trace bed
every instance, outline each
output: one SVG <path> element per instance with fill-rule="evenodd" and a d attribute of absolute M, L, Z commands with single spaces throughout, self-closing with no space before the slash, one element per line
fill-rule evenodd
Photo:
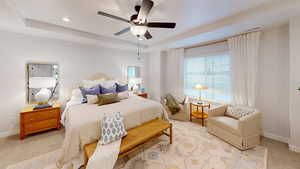
<path fill-rule="evenodd" d="M 62 118 L 66 130 L 64 142 L 63 142 L 61 154 L 57 162 L 57 166 L 60 168 L 65 167 L 65 165 L 70 165 L 74 160 L 78 159 L 82 156 L 83 152 L 82 150 L 84 145 L 89 144 L 100 139 L 101 133 L 100 129 L 101 125 L 101 120 L 106 114 L 108 115 L 115 112 L 122 112 L 124 117 L 124 124 L 126 129 L 130 129 L 139 126 L 156 118 L 164 119 L 168 120 L 167 114 L 162 105 L 159 103 L 151 100 L 136 96 L 129 96 L 128 98 L 116 103 L 100 106 L 93 104 L 71 104 L 65 111 Z M 104 77 L 98 75 L 91 79 L 98 79 Z"/>

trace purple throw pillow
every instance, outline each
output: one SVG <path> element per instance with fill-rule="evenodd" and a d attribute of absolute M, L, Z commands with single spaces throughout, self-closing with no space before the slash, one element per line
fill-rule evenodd
<path fill-rule="evenodd" d="M 128 90 L 128 84 L 124 85 L 119 85 L 121 84 L 116 83 L 116 92 L 119 92 L 117 93 L 122 92 L 123 92 Z"/>
<path fill-rule="evenodd" d="M 115 83 L 113 86 L 109 88 L 104 88 L 106 87 L 101 86 L 101 91 L 100 89 L 101 93 L 102 94 L 115 93 L 116 93 L 116 89 L 117 87 Z"/>
<path fill-rule="evenodd" d="M 82 103 L 87 103 L 87 96 L 85 95 L 94 95 L 101 94 L 100 85 L 96 85 L 96 86 L 89 88 L 81 88 L 81 87 L 79 88 L 82 94 L 83 98 L 84 99 Z"/>

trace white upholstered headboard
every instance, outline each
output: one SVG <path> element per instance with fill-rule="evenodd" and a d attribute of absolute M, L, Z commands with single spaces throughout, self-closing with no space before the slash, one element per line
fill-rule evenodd
<path fill-rule="evenodd" d="M 96 80 L 100 79 L 111 80 L 115 80 L 113 79 L 118 80 L 123 82 L 127 82 L 127 79 L 124 78 L 122 79 L 123 78 L 119 79 L 113 78 L 113 77 L 103 73 L 95 73 L 95 74 L 87 78 L 81 80 Z M 81 86 L 82 85 L 80 81 L 79 83 L 75 84 L 75 85 L 68 88 L 68 100 L 72 95 L 72 91 L 77 88 Z"/>

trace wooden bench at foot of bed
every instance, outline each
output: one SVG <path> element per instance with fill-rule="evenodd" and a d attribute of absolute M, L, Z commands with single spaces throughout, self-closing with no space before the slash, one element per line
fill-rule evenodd
<path fill-rule="evenodd" d="M 129 130 L 128 135 L 122 138 L 122 140 L 120 148 L 119 158 L 121 158 L 134 151 L 141 147 L 146 143 L 162 135 L 168 135 L 170 144 L 172 144 L 172 123 L 169 123 L 165 121 L 159 119 L 155 119 L 140 126 Z M 85 167 L 89 159 L 93 154 L 96 149 L 97 145 L 97 142 L 93 142 L 95 143 L 88 144 L 84 146 L 85 160 Z M 169 133 L 165 133 L 164 130 L 166 130 L 169 129 Z"/>

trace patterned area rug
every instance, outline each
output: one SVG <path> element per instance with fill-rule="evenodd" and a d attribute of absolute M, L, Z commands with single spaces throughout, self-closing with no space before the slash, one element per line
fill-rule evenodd
<path fill-rule="evenodd" d="M 253 149 L 245 151 L 241 151 L 228 144 L 214 136 L 213 136 L 206 132 L 206 128 L 200 126 L 199 124 L 187 122 L 172 121 L 174 128 L 174 138 L 172 146 L 168 144 L 168 138 L 164 136 L 156 140 L 145 145 L 143 149 L 121 159 L 119 159 L 114 169 L 266 169 L 267 150 L 265 147 L 259 146 Z M 7 168 L 8 169 L 33 169 L 32 165 L 39 168 L 51 168 L 51 163 L 53 164 L 57 152 L 53 152 L 14 165 Z"/>

